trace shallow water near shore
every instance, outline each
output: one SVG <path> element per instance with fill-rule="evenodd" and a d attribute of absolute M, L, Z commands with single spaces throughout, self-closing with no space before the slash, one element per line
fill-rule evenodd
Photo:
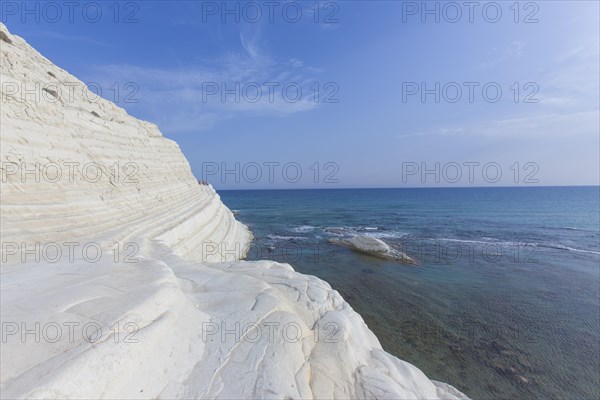
<path fill-rule="evenodd" d="M 586 399 L 597 398 L 600 366 L 600 200 L 598 187 L 525 187 L 519 188 L 372 189 L 219 191 L 221 198 L 228 207 L 239 212 L 236 218 L 248 225 L 256 236 L 248 259 L 269 259 L 289 263 L 299 272 L 315 275 L 329 282 L 363 318 L 379 339 L 385 350 L 419 367 L 429 378 L 450 383 L 474 399 L 537 398 Z M 328 239 L 350 237 L 358 234 L 376 237 L 400 249 L 419 261 L 418 267 L 374 258 L 328 243 Z"/>

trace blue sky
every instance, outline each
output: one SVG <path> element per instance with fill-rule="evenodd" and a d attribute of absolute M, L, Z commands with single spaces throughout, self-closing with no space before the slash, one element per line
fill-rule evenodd
<path fill-rule="evenodd" d="M 42 2 L 27 3 L 31 13 L 23 13 L 21 2 L 3 2 L 2 22 L 58 65 L 87 83 L 97 82 L 104 97 L 116 101 L 132 115 L 157 123 L 165 136 L 177 140 L 198 178 L 207 178 L 217 188 L 305 188 L 527 185 L 566 185 L 599 184 L 599 92 L 599 7 L 596 1 L 561 1 L 476 3 L 471 10 L 461 2 L 427 2 L 429 9 L 439 8 L 439 15 L 422 13 L 423 2 L 378 1 L 256 2 L 247 7 L 245 2 L 158 1 L 80 3 L 72 12 L 56 1 L 61 13 Z M 222 169 L 235 170 L 238 162 L 240 172 L 221 175 Z M 440 174 L 421 174 L 423 169 L 436 170 Z M 118 97 L 111 88 L 116 83 L 120 90 Z M 432 91 L 422 98 L 421 89 Z M 223 100 L 223 89 L 231 90 Z"/>

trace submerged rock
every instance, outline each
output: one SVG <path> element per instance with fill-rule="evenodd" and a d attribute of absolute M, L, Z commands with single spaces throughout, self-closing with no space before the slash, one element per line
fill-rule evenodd
<path fill-rule="evenodd" d="M 333 239 L 329 240 L 330 243 L 347 247 L 357 252 L 385 259 L 402 262 L 408 264 L 416 265 L 417 261 L 404 253 L 396 249 L 379 239 L 364 235 L 357 235 L 350 239 Z"/>

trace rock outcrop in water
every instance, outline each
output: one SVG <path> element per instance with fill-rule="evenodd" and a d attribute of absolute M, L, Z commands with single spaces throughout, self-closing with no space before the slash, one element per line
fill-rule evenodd
<path fill-rule="evenodd" d="M 357 252 L 380 258 L 416 265 L 418 262 L 404 253 L 392 247 L 381 240 L 376 238 L 364 235 L 358 235 L 348 239 L 329 239 L 330 243 L 342 246 L 347 247 Z"/>
<path fill-rule="evenodd" d="M 2 348 L 0 362 L 0 390 L 4 398 L 96 399 L 101 398 L 456 398 L 465 396 L 449 385 L 429 380 L 419 369 L 384 352 L 378 341 L 357 313 L 323 280 L 297 273 L 288 265 L 269 262 L 239 262 L 252 235 L 221 202 L 211 186 L 198 184 L 176 143 L 163 137 L 155 125 L 137 120 L 112 103 L 94 97 L 78 80 L 53 64 L 0 24 L 1 79 L 2 83 L 0 122 L 1 132 L 2 191 L 0 209 L 2 246 L 1 291 Z M 23 89 L 37 86 L 36 95 L 24 95 Z"/>

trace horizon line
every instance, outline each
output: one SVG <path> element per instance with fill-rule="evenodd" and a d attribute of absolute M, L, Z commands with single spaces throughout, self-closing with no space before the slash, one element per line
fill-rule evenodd
<path fill-rule="evenodd" d="M 422 186 L 400 187 L 353 187 L 331 188 L 324 187 L 322 188 L 316 187 L 294 188 L 227 188 L 219 189 L 212 187 L 218 191 L 249 191 L 256 190 L 254 191 L 262 190 L 266 191 L 285 190 L 368 190 L 391 189 L 481 189 L 512 188 L 571 188 L 594 187 L 600 188 L 600 184 L 591 184 L 589 185 L 525 185 L 503 186 Z"/>

